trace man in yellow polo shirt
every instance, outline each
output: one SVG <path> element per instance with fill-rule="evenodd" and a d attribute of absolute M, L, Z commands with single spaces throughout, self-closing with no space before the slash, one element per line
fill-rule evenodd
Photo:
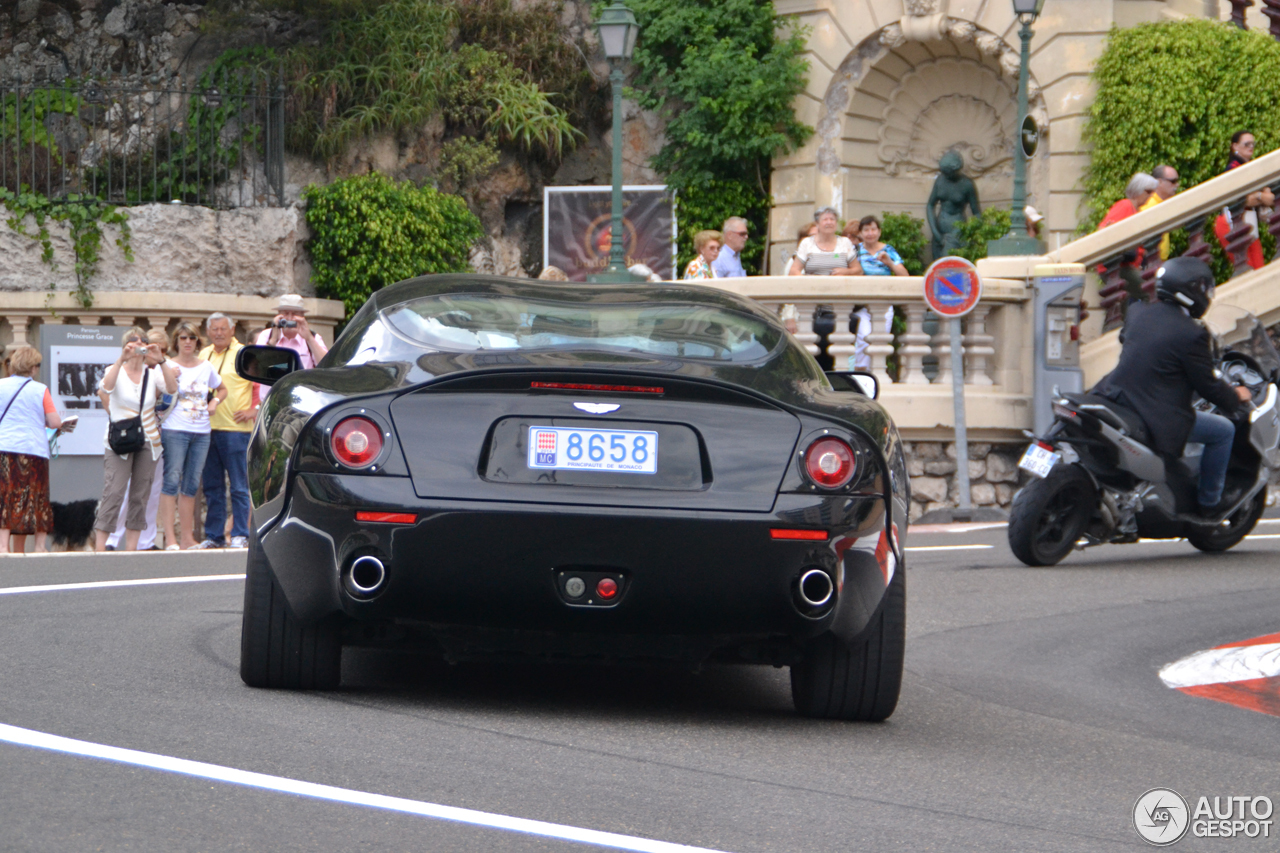
<path fill-rule="evenodd" d="M 1162 164 L 1153 169 L 1151 175 L 1158 181 L 1156 189 L 1147 202 L 1141 207 L 1140 211 L 1148 210 L 1161 202 L 1170 198 L 1178 192 L 1178 186 L 1180 179 L 1177 170 L 1171 166 Z M 1159 246 L 1159 253 L 1161 261 L 1167 260 L 1170 252 L 1170 235 L 1166 233 L 1162 236 Z"/>
<path fill-rule="evenodd" d="M 229 392 L 225 404 L 218 407 L 211 419 L 211 439 L 203 475 L 203 489 L 206 501 L 205 538 L 197 547 L 204 548 L 226 547 L 225 531 L 227 508 L 224 496 L 228 478 L 230 482 L 232 521 L 230 548 L 248 547 L 250 502 L 247 469 L 247 447 L 257 413 L 252 397 L 252 384 L 235 374 L 236 353 L 243 347 L 234 336 L 234 320 L 218 311 L 210 316 L 204 326 L 212 343 L 200 352 L 199 357 L 210 362 Z"/>

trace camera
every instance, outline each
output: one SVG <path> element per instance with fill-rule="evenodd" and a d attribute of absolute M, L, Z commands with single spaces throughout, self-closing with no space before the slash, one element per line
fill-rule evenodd
<path fill-rule="evenodd" d="M 277 328 L 296 328 L 298 324 L 297 320 L 287 319 L 282 319 L 277 324 Z"/>

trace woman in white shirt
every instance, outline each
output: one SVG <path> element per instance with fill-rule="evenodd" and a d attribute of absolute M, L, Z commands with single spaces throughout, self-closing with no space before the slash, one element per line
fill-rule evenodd
<path fill-rule="evenodd" d="M 155 402 L 162 393 L 176 393 L 178 385 L 175 371 L 169 367 L 160 346 L 148 343 L 144 331 L 135 327 L 126 332 L 121 355 L 107 370 L 99 387 L 107 395 L 109 417 L 112 422 L 140 416 L 148 445 L 143 450 L 122 456 L 112 451 L 108 442 L 108 434 L 104 434 L 104 491 L 98 507 L 94 525 L 95 550 L 103 551 L 127 492 L 128 506 L 124 550 L 136 550 L 140 533 L 147 526 L 146 506 L 157 461 L 162 451 L 159 426 L 154 410 Z M 141 388 L 144 375 L 148 378 L 145 397 Z"/>
<path fill-rule="evenodd" d="M 229 393 L 212 364 L 198 357 L 202 342 L 197 329 L 190 323 L 182 322 L 175 331 L 176 358 L 168 362 L 178 373 L 178 391 L 172 407 L 162 424 L 161 437 L 164 449 L 164 475 L 159 506 L 158 523 L 164 534 L 167 550 L 190 549 L 197 545 L 193 535 L 195 496 L 200 486 L 211 437 L 210 418 Z M 175 499 L 178 506 L 180 538 L 174 535 L 173 525 Z"/>
<path fill-rule="evenodd" d="M 824 207 L 815 212 L 816 234 L 801 241 L 788 271 L 788 275 L 862 275 L 862 270 L 858 263 L 858 254 L 851 240 L 838 233 L 838 214 L 832 207 Z"/>

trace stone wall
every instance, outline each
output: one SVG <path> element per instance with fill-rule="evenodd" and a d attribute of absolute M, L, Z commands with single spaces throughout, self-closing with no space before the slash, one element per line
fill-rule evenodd
<path fill-rule="evenodd" d="M 904 446 L 908 473 L 911 481 L 912 504 L 909 517 L 912 522 L 927 513 L 958 507 L 956 446 L 954 442 L 922 441 L 905 441 Z M 1027 475 L 1018 468 L 1018 460 L 1025 449 L 1024 444 L 992 444 L 971 442 L 968 447 L 971 506 L 1007 511 L 1017 490 L 1026 482 Z"/>
<path fill-rule="evenodd" d="M 290 292 L 315 295 L 309 281 L 309 265 L 302 245 L 308 235 L 300 208 L 244 208 L 222 211 L 197 206 L 155 204 L 123 209 L 129 214 L 134 262 L 128 262 L 115 242 L 117 231 L 106 225 L 98 270 L 90 282 L 91 290 L 274 296 Z M 55 252 L 55 268 L 42 262 L 40 242 L 0 226 L 0 293 L 47 289 L 66 291 L 75 288 L 74 257 L 66 227 L 52 222 L 48 225 Z"/>

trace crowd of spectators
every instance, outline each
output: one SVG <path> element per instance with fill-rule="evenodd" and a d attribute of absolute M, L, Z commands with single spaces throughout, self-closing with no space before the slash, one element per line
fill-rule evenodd
<path fill-rule="evenodd" d="M 106 370 L 96 390 L 113 426 L 103 437 L 103 489 L 93 520 L 94 550 L 200 549 L 247 546 L 250 504 L 247 463 L 248 440 L 260 403 L 260 387 L 236 375 L 236 354 L 242 345 L 234 336 L 235 320 L 216 312 L 204 323 L 208 346 L 196 325 L 185 321 L 174 329 L 172 342 L 164 330 L 127 329 L 118 358 Z M 49 389 L 37 380 L 42 358 L 35 348 L 21 346 L 6 359 L 7 377 L 0 380 L 0 553 L 24 552 L 26 536 L 35 535 L 35 550 L 47 551 L 47 538 L 54 526 L 49 493 L 50 442 L 55 435 L 74 429 L 76 419 L 59 417 Z M 294 349 L 305 367 L 313 367 L 328 351 L 321 337 L 309 329 L 303 298 L 288 294 L 279 298 L 272 322 L 254 336 L 254 341 Z M 206 506 L 203 533 L 198 532 L 197 497 L 203 491 Z M 138 443 L 126 451 L 120 438 L 135 427 Z"/>

